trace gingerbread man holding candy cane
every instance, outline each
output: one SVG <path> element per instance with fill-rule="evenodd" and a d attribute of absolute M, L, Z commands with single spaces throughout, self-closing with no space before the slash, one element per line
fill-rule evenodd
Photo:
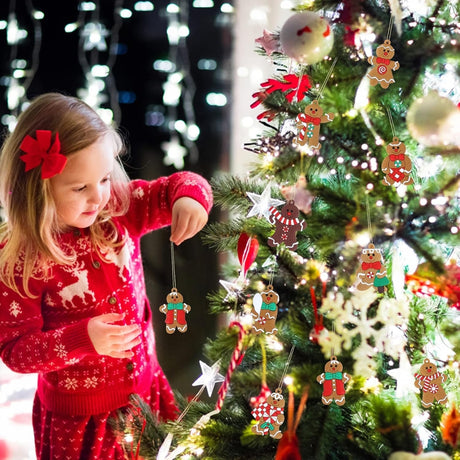
<path fill-rule="evenodd" d="M 294 139 L 294 143 L 302 146 L 306 144 L 315 149 L 321 149 L 321 144 L 319 143 L 320 125 L 323 123 L 331 122 L 334 118 L 334 113 L 329 113 L 323 114 L 323 110 L 319 105 L 317 100 L 313 100 L 310 105 L 305 108 L 303 113 L 298 114 L 296 118 L 297 126 L 299 131 L 297 136 Z"/>

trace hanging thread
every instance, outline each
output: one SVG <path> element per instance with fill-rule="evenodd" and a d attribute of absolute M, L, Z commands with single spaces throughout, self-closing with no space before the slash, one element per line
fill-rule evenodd
<path fill-rule="evenodd" d="M 394 124 L 391 113 L 388 107 L 386 105 L 385 108 L 386 109 L 389 121 L 393 136 L 394 137 L 396 137 L 395 129 Z"/>
<path fill-rule="evenodd" d="M 367 193 L 366 196 L 366 210 L 367 218 L 368 230 L 370 241 L 371 243 L 372 241 L 372 230 L 371 219 L 369 201 Z"/>
<path fill-rule="evenodd" d="M 333 62 L 320 88 L 318 95 L 318 100 L 321 98 L 322 94 L 323 91 L 326 85 L 328 80 L 330 77 L 332 73 L 336 63 L 338 59 L 338 57 L 336 57 Z"/>
<path fill-rule="evenodd" d="M 386 40 L 390 40 L 391 35 L 394 22 L 394 19 L 393 14 L 390 18 L 388 29 Z"/>
<path fill-rule="evenodd" d="M 174 244 L 171 240 L 170 244 L 171 258 L 172 278 L 172 286 L 173 288 L 177 288 L 176 284 L 176 280 L 175 261 Z"/>
<path fill-rule="evenodd" d="M 282 376 L 279 383 L 278 388 L 281 388 L 287 373 L 288 368 L 290 364 L 295 348 L 295 346 L 294 344 L 291 348 L 287 361 L 284 368 Z"/>

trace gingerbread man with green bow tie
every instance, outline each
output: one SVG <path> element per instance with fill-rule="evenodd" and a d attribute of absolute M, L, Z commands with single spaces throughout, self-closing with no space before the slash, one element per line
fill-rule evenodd
<path fill-rule="evenodd" d="M 324 368 L 325 372 L 319 375 L 316 380 L 323 385 L 322 402 L 326 405 L 330 405 L 334 400 L 337 405 L 341 406 L 345 404 L 345 384 L 350 380 L 351 376 L 343 371 L 342 363 L 337 360 L 336 356 L 331 356 L 330 360 L 326 363 Z"/>

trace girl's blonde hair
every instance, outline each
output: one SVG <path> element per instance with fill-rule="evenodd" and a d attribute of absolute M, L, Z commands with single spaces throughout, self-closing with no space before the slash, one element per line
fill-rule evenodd
<path fill-rule="evenodd" d="M 8 135 L 2 147 L 0 159 L 0 204 L 4 208 L 5 222 L 0 225 L 0 280 L 22 295 L 33 296 L 28 285 L 31 277 L 38 279 L 47 277 L 50 263 L 69 264 L 75 261 L 75 255 L 64 251 L 56 239 L 60 232 L 55 205 L 50 188 L 49 179 L 42 179 L 40 166 L 25 173 L 25 164 L 19 157 L 25 153 L 20 150 L 20 145 L 27 134 L 34 137 L 36 130 L 51 130 L 53 137 L 58 133 L 61 145 L 61 153 L 67 156 L 86 148 L 102 137 L 108 135 L 112 137 L 118 150 L 114 170 L 112 174 L 111 195 L 108 203 L 89 229 L 90 238 L 97 251 L 101 254 L 120 244 L 121 236 L 110 218 L 125 213 L 129 205 L 128 178 L 118 157 L 124 150 L 124 142 L 119 133 L 112 127 L 106 124 L 92 108 L 79 99 L 57 93 L 48 93 L 35 98 L 27 108 L 19 117 L 14 131 Z"/>

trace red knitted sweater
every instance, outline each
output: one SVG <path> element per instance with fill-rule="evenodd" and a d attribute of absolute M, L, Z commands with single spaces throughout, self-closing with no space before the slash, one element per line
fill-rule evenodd
<path fill-rule="evenodd" d="M 71 415 L 86 415 L 107 412 L 128 404 L 130 394 L 135 393 L 145 396 L 151 393 L 152 382 L 161 370 L 157 360 L 149 305 L 146 293 L 140 249 L 140 237 L 148 232 L 170 224 L 172 205 L 179 197 L 188 196 L 200 202 L 209 213 L 212 203 L 212 193 L 208 183 L 201 176 L 188 172 L 182 172 L 150 182 L 139 180 L 130 182 L 131 196 L 130 206 L 126 215 L 113 219 L 121 235 L 125 236 L 126 242 L 121 249 L 106 254 L 108 261 L 101 258 L 92 248 L 89 238 L 84 230 L 61 234 L 60 241 L 62 248 L 72 248 L 78 255 L 73 266 L 52 264 L 51 275 L 46 279 L 30 281 L 31 292 L 38 294 L 38 298 L 24 298 L 0 283 L 0 356 L 7 366 L 19 373 L 38 373 L 38 396 L 45 407 L 49 410 Z M 130 359 L 118 359 L 100 355 L 95 351 L 87 331 L 87 323 L 91 317 L 112 312 L 125 313 L 125 324 L 140 324 L 143 330 L 143 342 L 134 348 L 134 357 Z"/>

